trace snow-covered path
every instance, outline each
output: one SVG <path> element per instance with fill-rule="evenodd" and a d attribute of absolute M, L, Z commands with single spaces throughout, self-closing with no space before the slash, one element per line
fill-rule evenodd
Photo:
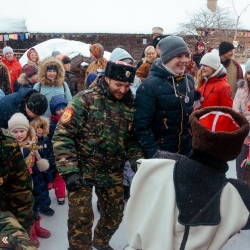
<path fill-rule="evenodd" d="M 67 233 L 67 208 L 68 210 L 67 202 L 62 206 L 58 205 L 54 194 L 54 190 L 50 190 L 50 195 L 52 203 L 51 207 L 55 210 L 55 215 L 52 217 L 47 217 L 42 214 L 42 220 L 40 224 L 51 231 L 51 237 L 47 239 L 43 239 L 39 238 L 41 245 L 38 250 L 67 250 L 68 246 Z M 232 237 L 222 249 L 223 250 L 250 250 L 250 230 L 245 231 L 241 231 L 241 233 L 236 235 Z M 110 244 L 115 250 L 123 250 L 127 243 L 122 222 L 121 225 L 112 238 Z M 235 160 L 229 163 L 230 168 L 227 174 L 228 177 L 234 178 L 236 177 L 235 168 Z M 93 197 L 93 206 L 95 217 L 95 225 L 99 218 L 99 214 L 96 207 L 96 203 L 97 199 L 95 195 Z"/>

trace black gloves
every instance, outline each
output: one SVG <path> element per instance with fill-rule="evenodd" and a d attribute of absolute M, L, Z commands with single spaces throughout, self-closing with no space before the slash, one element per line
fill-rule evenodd
<path fill-rule="evenodd" d="M 198 101 L 201 97 L 201 95 L 200 91 L 196 90 L 194 90 L 194 101 Z"/>
<path fill-rule="evenodd" d="M 80 190 L 82 187 L 86 187 L 87 185 L 85 180 L 81 175 L 77 173 L 74 173 L 65 177 L 66 188 L 68 192 L 72 192 Z"/>

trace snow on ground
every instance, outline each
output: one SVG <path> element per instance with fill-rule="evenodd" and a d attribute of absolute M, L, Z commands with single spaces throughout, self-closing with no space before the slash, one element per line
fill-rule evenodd
<path fill-rule="evenodd" d="M 58 51 L 62 54 L 64 54 L 72 58 L 80 54 L 84 56 L 85 57 L 90 57 L 90 53 L 89 49 L 90 45 L 82 42 L 77 41 L 54 38 L 41 43 L 34 46 L 38 53 L 41 61 L 51 55 L 53 51 Z M 19 62 L 23 65 L 27 63 L 27 50 L 20 59 Z M 104 53 L 104 57 L 108 60 L 110 56 L 110 52 L 105 51 Z"/>
<path fill-rule="evenodd" d="M 52 202 L 51 206 L 55 211 L 54 217 L 47 217 L 42 214 L 42 220 L 40 224 L 51 231 L 51 237 L 47 239 L 43 239 L 39 238 L 41 245 L 38 250 L 65 250 L 68 248 L 67 231 L 67 212 L 68 206 L 66 197 L 66 203 L 62 206 L 57 204 L 57 201 L 54 194 L 54 190 L 50 190 L 50 195 Z M 221 250 L 250 250 L 250 230 L 242 231 L 231 238 L 227 243 Z M 121 223 L 120 227 L 113 236 L 109 244 L 116 250 L 123 250 L 126 245 L 127 247 L 127 241 L 125 235 L 124 229 L 124 225 L 125 224 Z M 229 164 L 229 170 L 226 177 L 236 178 L 235 161 L 231 161 Z M 99 214 L 97 210 L 96 203 L 97 199 L 93 192 L 93 201 L 92 201 L 95 218 L 94 224 L 95 226 L 99 218 Z"/>

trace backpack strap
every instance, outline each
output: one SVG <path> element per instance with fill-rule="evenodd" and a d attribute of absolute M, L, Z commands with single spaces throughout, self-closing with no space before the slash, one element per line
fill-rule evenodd
<path fill-rule="evenodd" d="M 38 90 L 39 94 L 41 91 L 41 82 L 40 82 Z"/>

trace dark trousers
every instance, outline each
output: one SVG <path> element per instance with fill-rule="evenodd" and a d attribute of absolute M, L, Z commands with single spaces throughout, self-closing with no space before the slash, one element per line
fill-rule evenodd
<path fill-rule="evenodd" d="M 68 234 L 69 246 L 68 250 L 77 250 L 79 249 L 92 250 L 92 228 L 94 219 L 94 215 L 92 207 L 92 185 L 76 192 L 72 192 L 68 194 L 69 209 L 68 214 Z M 123 197 L 123 185 L 121 185 L 109 187 L 110 188 L 101 188 L 95 187 L 95 191 L 98 198 L 98 202 L 101 208 L 100 214 L 100 218 L 95 228 L 93 241 L 98 245 L 103 247 L 107 247 L 112 236 L 118 228 L 122 220 L 124 207 Z"/>
<path fill-rule="evenodd" d="M 244 170 L 244 167 L 241 168 L 241 165 L 243 161 L 247 158 L 248 152 L 248 145 L 244 144 L 243 144 L 241 153 L 237 156 L 236 161 L 236 169 L 237 179 L 242 179 L 243 174 Z"/>

